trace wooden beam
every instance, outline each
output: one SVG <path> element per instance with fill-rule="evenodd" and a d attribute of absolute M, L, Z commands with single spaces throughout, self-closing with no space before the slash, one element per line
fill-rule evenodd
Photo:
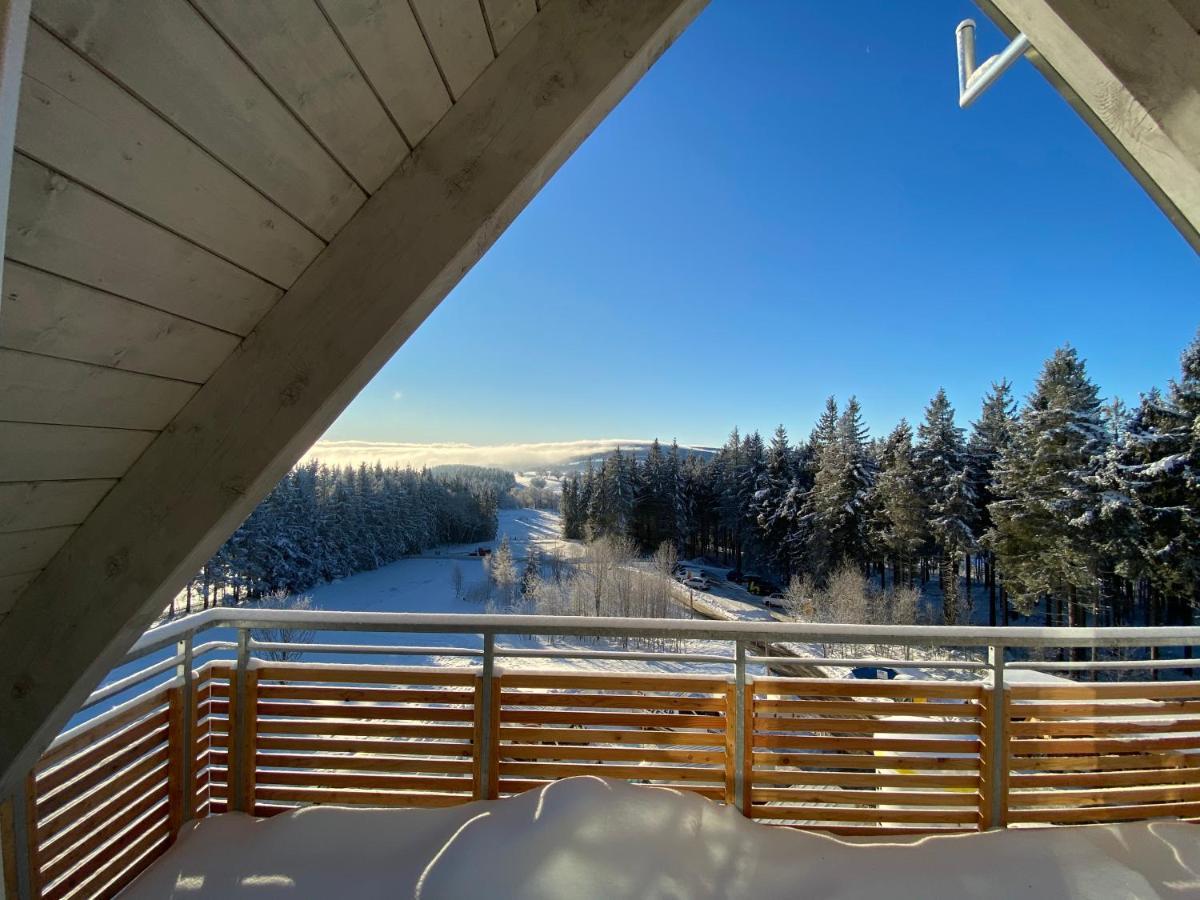
<path fill-rule="evenodd" d="M 0 217 L 7 221 L 17 115 L 20 102 L 20 90 L 30 15 L 31 0 L 0 0 Z M 0 228 L 0 260 L 5 256 L 5 229 Z"/>
<path fill-rule="evenodd" d="M 0 621 L 0 763 L 4 785 L 16 783 L 82 700 L 170 599 L 447 294 L 586 136 L 699 12 L 707 0 L 556 0 L 523 29 L 350 222 L 137 461 Z"/>
<path fill-rule="evenodd" d="M 1026 33 L 1036 51 L 1030 58 L 1135 177 L 1196 251 L 1200 252 L 1200 35 L 1181 11 L 1191 8 L 1177 0 L 1141 0 L 1129 3 L 1099 3 L 1094 0 L 976 0 L 1006 34 Z"/>

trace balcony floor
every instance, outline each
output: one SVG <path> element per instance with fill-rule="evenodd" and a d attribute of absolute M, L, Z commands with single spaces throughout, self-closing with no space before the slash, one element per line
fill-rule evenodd
<path fill-rule="evenodd" d="M 185 827 L 181 840 L 125 891 L 130 898 L 396 898 L 696 898 L 700 897 L 941 898 L 1089 898 L 1113 896 L 1145 898 L 1200 896 L 1200 831 L 1195 825 L 1165 820 L 1114 825 L 1065 827 L 889 840 L 838 838 L 751 823 L 733 810 L 694 795 L 580 776 L 508 799 L 432 810 L 311 808 L 262 820 L 234 814 L 213 817 Z"/>

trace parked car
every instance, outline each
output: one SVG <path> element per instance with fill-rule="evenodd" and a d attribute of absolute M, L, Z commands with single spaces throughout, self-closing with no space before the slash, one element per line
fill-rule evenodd
<path fill-rule="evenodd" d="M 470 551 L 468 555 L 482 557 L 486 557 L 491 555 L 491 549 L 486 547 L 479 547 L 474 550 Z"/>
<path fill-rule="evenodd" d="M 706 578 L 693 575 L 685 579 L 682 583 L 686 586 L 697 590 L 706 591 L 710 590 L 711 584 Z"/>
<path fill-rule="evenodd" d="M 745 586 L 746 590 L 755 595 L 765 596 L 782 591 L 781 587 L 768 579 L 754 575 L 745 575 Z"/>
<path fill-rule="evenodd" d="M 730 582 L 740 584 L 744 579 L 744 574 L 739 570 L 730 570 L 726 575 L 726 580 Z"/>
<path fill-rule="evenodd" d="M 785 594 L 778 592 L 774 592 L 763 599 L 763 605 L 770 609 L 779 609 L 781 610 L 786 608 L 786 603 Z"/>

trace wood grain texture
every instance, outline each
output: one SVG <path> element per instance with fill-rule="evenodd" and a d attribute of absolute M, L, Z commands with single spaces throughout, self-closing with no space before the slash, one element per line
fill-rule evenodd
<path fill-rule="evenodd" d="M 4 422 L 0 422 L 0 477 L 14 482 L 119 478 L 150 444 L 156 433 L 152 431 Z"/>
<path fill-rule="evenodd" d="M 74 525 L 25 531 L 9 532 L 0 533 L 0 576 L 13 575 L 40 570 L 61 547 L 74 530 Z"/>
<path fill-rule="evenodd" d="M 324 242 L 47 31 L 36 24 L 30 27 L 17 131 L 18 150 L 280 287 L 288 287 L 324 246 Z"/>
<path fill-rule="evenodd" d="M 451 106 L 451 99 L 415 17 L 407 2 L 378 3 L 373 0 L 320 0 L 323 9 L 408 142 L 415 147 Z"/>
<path fill-rule="evenodd" d="M 535 0 L 482 0 L 496 51 L 501 52 L 524 26 L 529 23 L 537 12 Z"/>
<path fill-rule="evenodd" d="M 490 63 L 494 57 L 485 22 L 478 0 L 412 0 L 412 6 L 418 17 L 424 32 L 454 97 L 459 98 Z"/>
<path fill-rule="evenodd" d="M 80 524 L 115 482 L 112 478 L 96 480 L 0 483 L 0 532 L 17 531 Z"/>
<path fill-rule="evenodd" d="M 251 5 L 239 0 L 194 0 L 203 13 L 367 192 L 375 192 L 408 152 L 406 144 L 314 0 L 259 0 Z"/>
<path fill-rule="evenodd" d="M 49 424 L 152 430 L 161 430 L 196 392 L 196 384 L 17 351 L 0 349 L 0 420 Z"/>
<path fill-rule="evenodd" d="M 7 252 L 14 260 L 239 335 L 247 334 L 283 292 L 276 287 L 19 154 L 14 160 L 7 234 Z"/>
<path fill-rule="evenodd" d="M 92 288 L 10 261 L 4 268 L 4 298 L 0 306 L 0 347 L 30 352 L 135 372 L 200 383 L 206 380 L 240 343 L 237 336 Z"/>
<path fill-rule="evenodd" d="M 37 0 L 34 17 L 252 185 L 322 237 L 330 239 L 366 198 L 364 194 L 287 108 L 186 0 Z"/>

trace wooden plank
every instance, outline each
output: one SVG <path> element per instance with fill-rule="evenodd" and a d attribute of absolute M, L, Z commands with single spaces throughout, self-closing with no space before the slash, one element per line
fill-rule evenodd
<path fill-rule="evenodd" d="M 350 753 L 394 756 L 435 756 L 468 757 L 473 755 L 473 742 L 445 742 L 431 741 L 363 739 L 340 737 L 304 737 L 259 735 L 257 746 L 259 751 L 281 751 L 287 753 Z"/>
<path fill-rule="evenodd" d="M 1140 753 L 1156 750 L 1200 750 L 1200 735 L 1188 735 L 1181 737 L 1138 737 L 1099 739 L 1070 738 L 1028 739 L 1011 739 L 1009 746 L 1014 757 L 1050 754 L 1103 754 L 1117 752 Z M 1020 763 L 1014 762 L 1014 767 L 1019 767 Z"/>
<path fill-rule="evenodd" d="M 0 212 L 3 216 L 10 208 L 10 182 L 23 67 L 25 48 L 27 42 L 31 0 L 9 0 L 0 6 Z M 0 230 L 0 259 L 5 256 L 5 234 Z"/>
<path fill-rule="evenodd" d="M 83 797 L 100 785 L 111 780 L 120 781 L 129 781 L 129 773 L 137 766 L 148 770 L 169 759 L 170 753 L 166 743 L 166 732 L 154 733 L 126 747 L 101 762 L 74 780 L 55 791 L 39 794 L 39 809 L 48 816 Z"/>
<path fill-rule="evenodd" d="M 1170 769 L 1137 769 L 1095 772 L 1014 774 L 1010 776 L 1010 783 L 1014 791 L 1022 789 L 1039 789 L 1069 787 L 1086 788 L 1099 788 L 1172 784 L 1200 784 L 1200 767 Z"/>
<path fill-rule="evenodd" d="M 194 790 L 192 785 L 184 785 L 183 765 L 189 749 L 184 746 L 184 718 L 187 712 L 184 708 L 183 689 L 179 686 L 174 686 L 168 689 L 168 721 L 167 744 L 171 752 L 168 762 L 167 787 L 169 805 L 168 816 L 171 827 L 172 843 L 186 819 L 190 818 L 192 803 L 188 803 L 188 798 L 194 798 Z"/>
<path fill-rule="evenodd" d="M 719 732 L 690 732 L 648 729 L 643 730 L 579 728 L 526 728 L 507 726 L 501 724 L 500 739 L 506 741 L 528 742 L 545 741 L 560 743 L 658 745 L 685 746 L 722 746 L 726 743 L 725 730 Z"/>
<path fill-rule="evenodd" d="M 128 371 L 199 383 L 204 382 L 240 343 L 237 336 L 168 313 L 10 261 L 4 267 L 4 299 L 0 309 L 0 346 Z"/>
<path fill-rule="evenodd" d="M 1090 754 L 1083 756 L 1038 756 L 1011 759 L 1012 771 L 1105 771 L 1162 768 L 1167 769 L 1200 767 L 1200 754 L 1188 753 L 1142 753 L 1133 752 L 1123 755 Z"/>
<path fill-rule="evenodd" d="M 725 715 L 727 723 L 723 733 L 724 737 L 725 772 L 724 777 L 724 802 L 731 806 L 737 802 L 736 791 L 736 757 L 737 749 L 735 724 L 737 715 L 737 684 L 727 684 L 725 695 Z M 747 779 L 744 783 L 745 794 L 751 791 L 752 781 Z M 747 756 L 751 755 L 748 751 L 750 744 L 749 739 L 744 743 L 747 748 Z"/>
<path fill-rule="evenodd" d="M 248 5 L 240 0 L 195 0 L 202 13 L 368 193 L 374 193 L 407 154 L 408 147 L 317 5 L 289 0 L 264 0 Z"/>
<path fill-rule="evenodd" d="M 166 797 L 166 765 L 148 765 L 140 763 L 121 778 L 103 784 L 88 797 L 86 803 L 79 803 L 66 807 L 54 816 L 41 818 L 36 831 L 38 843 L 45 853 L 57 854 L 81 840 L 97 823 L 101 823 L 145 794 Z"/>
<path fill-rule="evenodd" d="M 164 851 L 169 843 L 170 829 L 168 822 L 164 819 L 151 827 L 146 829 L 126 843 L 114 846 L 114 853 L 97 867 L 81 866 L 52 886 L 44 894 L 46 900 L 55 900 L 73 894 L 77 896 L 102 896 L 102 890 L 134 864 L 145 863 L 140 867 L 144 869 L 151 859 Z"/>
<path fill-rule="evenodd" d="M 257 773 L 259 785 L 265 786 L 285 786 L 316 787 L 334 789 L 358 789 L 376 791 L 384 790 L 446 792 L 461 791 L 468 795 L 471 791 L 471 779 L 467 777 L 418 775 L 366 772 L 355 773 L 341 772 L 321 772 L 317 773 L 302 771 L 263 769 Z"/>
<path fill-rule="evenodd" d="M 924 770 L 977 771 L 981 762 L 976 757 L 927 755 L 923 756 L 908 756 L 901 754 L 882 756 L 871 754 L 829 753 L 764 753 L 754 752 L 755 766 L 762 765 L 793 766 L 803 768 L 841 769 Z"/>
<path fill-rule="evenodd" d="M 167 712 L 163 708 L 165 698 L 161 692 L 156 692 L 151 695 L 128 705 L 121 712 L 110 716 L 101 723 L 95 724 L 47 750 L 38 761 L 37 768 L 44 772 L 54 763 L 101 743 L 139 720 L 149 719 L 157 729 L 167 724 Z M 129 733 L 138 734 L 131 729 Z"/>
<path fill-rule="evenodd" d="M 609 728 L 650 727 L 670 727 L 678 729 L 704 729 L 723 730 L 725 721 L 722 716 L 704 715 L 686 715 L 610 712 L 583 712 L 514 708 L 502 709 L 502 722 L 506 724 L 589 725 Z"/>
<path fill-rule="evenodd" d="M 119 478 L 148 446 L 155 435 L 153 431 L 5 422 L 0 421 L 0 477 L 16 482 L 76 479 L 100 479 Z"/>
<path fill-rule="evenodd" d="M 287 288 L 326 244 L 319 238 L 36 23 L 29 29 L 16 146 L 26 155 L 280 287 Z"/>
<path fill-rule="evenodd" d="M 500 754 L 499 747 L 500 742 L 501 712 L 501 699 L 503 691 L 503 677 L 493 675 L 487 728 L 481 729 L 480 753 L 483 747 L 488 747 L 487 767 L 485 772 L 481 765 L 481 774 L 484 779 L 485 797 L 490 800 L 499 797 Z"/>
<path fill-rule="evenodd" d="M 824 785 L 844 787 L 944 788 L 971 791 L 976 791 L 980 786 L 980 776 L 973 774 L 941 774 L 893 773 L 833 772 L 787 769 L 779 770 L 756 768 L 753 774 L 754 783 L 774 785 Z"/>
<path fill-rule="evenodd" d="M 298 702 L 281 702 L 265 701 L 259 704 L 259 715 L 263 717 L 291 717 L 331 719 L 354 719 L 400 721 L 455 722 L 471 722 L 473 715 L 469 708 L 414 706 L 346 706 L 309 704 Z M 272 723 L 263 722 L 262 729 L 270 732 Z"/>
<path fill-rule="evenodd" d="M 0 420 L 48 424 L 161 431 L 195 392 L 196 384 L 0 348 Z"/>
<path fill-rule="evenodd" d="M 568 745 L 564 746 L 519 744 L 502 744 L 499 749 L 499 755 L 504 759 L 529 761 L 542 760 L 578 760 L 676 763 L 698 765 L 724 765 L 733 756 L 721 751 L 707 751 L 694 748 L 614 747 Z"/>
<path fill-rule="evenodd" d="M 18 596 L 39 573 L 34 571 L 4 576 L 0 576 L 0 620 L 15 603 Z"/>
<path fill-rule="evenodd" d="M 170 801 L 167 796 L 147 794 L 134 801 L 87 835 L 72 847 L 66 848 L 64 853 L 46 861 L 42 867 L 42 876 L 46 884 L 55 881 L 114 837 L 124 831 L 137 820 L 143 818 L 159 820 L 166 818 L 170 821 Z M 180 827 L 173 822 L 170 827 L 173 833 Z"/>
<path fill-rule="evenodd" d="M 259 726 L 260 737 L 267 734 L 288 735 L 323 735 L 357 737 L 443 739 L 452 741 L 471 740 L 472 728 L 429 724 L 411 724 L 373 721 L 299 720 L 280 720 L 264 721 L 260 719 Z M 219 734 L 218 730 L 214 728 L 214 734 Z"/>
<path fill-rule="evenodd" d="M 1071 701 L 1088 702 L 1131 699 L 1142 700 L 1164 700 L 1200 697 L 1200 684 L 1193 682 L 1116 682 L 1108 683 L 1057 685 L 1015 685 L 1010 688 L 1014 716 L 1019 714 L 1025 709 L 1018 701 L 1034 700 Z"/>
<path fill-rule="evenodd" d="M 319 769 L 328 771 L 430 774 L 471 774 L 472 763 L 465 759 L 435 759 L 428 756 L 415 756 L 411 757 L 350 755 L 259 753 L 256 757 L 256 766 L 260 773 L 265 769 Z M 319 786 L 325 783 L 324 771 L 307 776 Z M 274 780 L 262 775 L 262 781 Z M 214 754 L 218 762 L 220 754 Z"/>
<path fill-rule="evenodd" d="M 696 782 L 658 782 L 647 785 L 639 785 L 639 787 L 650 789 L 668 789 L 674 791 L 684 791 L 706 797 L 717 802 L 723 801 L 724 791 L 723 786 L 708 785 Z M 513 778 L 501 778 L 499 785 L 499 794 L 509 796 L 531 790 L 541 789 L 555 782 L 552 780 Z"/>
<path fill-rule="evenodd" d="M 152 223 L 20 154 L 14 158 L 6 250 L 12 259 L 210 326 L 241 335 L 247 334 L 282 293 L 277 287 Z"/>
<path fill-rule="evenodd" d="M 1081 720 L 1031 721 L 1010 723 L 1010 734 L 1016 737 L 1042 737 L 1065 736 L 1100 737 L 1115 735 L 1140 735 L 1194 732 L 1200 731 L 1200 719 L 1172 719 L 1164 721 L 1148 721 L 1144 719 L 1129 721 L 1108 721 L 1100 719 L 1085 719 Z"/>
<path fill-rule="evenodd" d="M 0 532 L 21 531 L 79 524 L 116 481 L 112 479 L 58 482 L 22 482 L 0 483 Z"/>
<path fill-rule="evenodd" d="M 263 684 L 259 689 L 259 696 L 265 700 L 303 700 L 327 703 L 368 704 L 362 711 L 369 712 L 371 704 L 395 703 L 416 704 L 473 704 L 474 698 L 473 692 L 458 690 L 416 690 L 397 688 L 373 688 L 339 687 L 286 684 Z"/>
<path fill-rule="evenodd" d="M 458 805 L 473 800 L 469 794 L 423 792 L 392 792 L 351 789 L 334 789 L 310 787 L 278 786 L 262 785 L 257 792 L 257 798 L 266 801 L 281 801 L 298 803 L 329 804 L 356 806 L 434 808 Z"/>
<path fill-rule="evenodd" d="M 318 0 L 360 68 L 410 145 L 416 146 L 451 106 L 450 96 L 410 6 L 405 2 L 380 4 L 369 0 Z"/>
<path fill-rule="evenodd" d="M 504 688 L 552 688 L 566 690 L 648 691 L 662 693 L 715 694 L 723 696 L 727 682 L 721 678 L 699 678 L 664 675 L 578 674 L 565 672 L 549 673 L 539 673 L 515 671 L 504 675 Z"/>
<path fill-rule="evenodd" d="M 41 569 L 62 546 L 74 530 L 74 526 L 67 526 L 12 532 L 0 532 L 0 576 L 15 575 Z"/>
<path fill-rule="evenodd" d="M 814 806 L 765 806 L 755 805 L 751 816 L 756 819 L 782 819 L 806 822 L 866 822 L 965 825 L 976 825 L 977 813 L 972 809 L 953 810 L 921 809 L 878 809 Z"/>
<path fill-rule="evenodd" d="M 19 865 L 16 844 L 17 840 L 13 804 L 10 798 L 0 799 L 0 877 L 0 886 L 3 890 L 2 896 L 9 898 L 16 898 L 18 889 L 17 866 Z"/>
<path fill-rule="evenodd" d="M 685 696 L 576 693 L 520 693 L 506 690 L 502 696 L 502 707 L 558 707 L 569 708 L 584 707 L 598 709 L 658 710 L 701 711 L 723 711 L 725 706 L 724 697 L 689 697 Z"/>
<path fill-rule="evenodd" d="M 486 25 L 478 0 L 412 0 L 412 5 L 424 33 L 448 85 L 452 97 L 459 98 L 493 60 L 493 52 Z"/>
<path fill-rule="evenodd" d="M 591 775 L 630 780 L 658 780 L 718 782 L 724 784 L 724 768 L 715 766 L 707 768 L 680 766 L 639 766 L 507 761 L 501 759 L 500 766 L 501 775 L 505 777 L 514 776 L 554 779 L 583 775 Z"/>
<path fill-rule="evenodd" d="M 25 777 L 23 786 L 24 796 L 24 845 L 23 850 L 28 868 L 29 893 L 34 900 L 39 900 L 43 895 L 44 882 L 41 876 L 42 855 L 37 836 L 39 819 L 43 811 L 37 789 L 35 775 L 32 769 Z"/>
<path fill-rule="evenodd" d="M 475 674 L 470 671 L 428 670 L 415 670 L 411 668 L 361 667 L 325 667 L 275 664 L 260 666 L 258 670 L 260 681 L 359 683 L 397 685 L 441 685 L 470 687 Z"/>
<path fill-rule="evenodd" d="M 507 46 L 521 29 L 530 22 L 537 12 L 535 0 L 483 0 L 483 6 L 495 49 L 499 53 Z"/>
<path fill-rule="evenodd" d="M 93 512 L 52 564 L 23 592 L 0 626 L 0 684 L 20 684 L 26 690 L 0 692 L 0 791 L 29 766 L 94 685 L 193 573 L 421 323 L 568 156 L 702 8 L 705 0 L 614 0 L 601 4 L 568 0 L 547 5 L 426 136 L 422 152 L 398 168 L 255 328 L 255 334 L 203 387 Z M 137 249 L 143 258 L 154 254 L 143 245 Z"/>
<path fill-rule="evenodd" d="M 926 753 L 931 754 L 977 754 L 982 746 L 977 739 L 952 740 L 889 738 L 878 737 L 862 738 L 836 737 L 819 737 L 807 735 L 764 734 L 756 729 L 753 740 L 754 746 L 803 750 L 873 752 Z"/>
<path fill-rule="evenodd" d="M 740 808 L 741 815 L 749 818 L 754 800 L 754 760 L 753 749 L 755 741 L 754 722 L 754 701 L 755 689 L 753 683 L 747 682 L 742 689 L 742 717 L 743 753 L 741 775 L 743 787 Z M 734 730 L 736 721 L 736 715 L 728 721 L 726 731 Z"/>
<path fill-rule="evenodd" d="M 1188 818 L 1200 817 L 1200 802 L 1166 803 L 1129 806 L 1091 807 L 1067 809 L 1013 809 L 1010 813 L 1010 823 L 1076 824 L 1080 823 L 1129 821 L 1169 817 Z"/>
<path fill-rule="evenodd" d="M 1056 718 L 1079 719 L 1090 717 L 1156 717 L 1200 714 L 1200 701 L 1176 700 L 1156 700 L 1139 703 L 1104 702 L 1098 703 L 1087 702 L 1075 703 L 1040 703 L 1022 702 L 1011 705 L 1011 715 L 1016 718 L 1042 721 Z"/>
<path fill-rule="evenodd" d="M 794 787 L 754 787 L 755 803 L 782 802 L 801 804 L 844 804 L 873 807 L 888 807 L 880 812 L 878 818 L 886 819 L 892 811 L 891 807 L 978 807 L 979 797 L 974 793 L 898 791 L 818 789 Z"/>
<path fill-rule="evenodd" d="M 811 714 L 817 716 L 846 716 L 850 715 L 879 716 L 930 717 L 941 719 L 958 718 L 978 719 L 983 709 L 978 703 L 964 702 L 912 703 L 887 700 L 878 701 L 864 700 L 798 700 L 756 699 L 754 705 L 756 714 L 773 713 Z"/>
<path fill-rule="evenodd" d="M 261 192 L 325 239 L 331 239 L 366 197 L 326 151 L 208 23 L 184 0 L 131 4 L 114 0 L 38 0 L 36 19 Z"/>
<path fill-rule="evenodd" d="M 818 678 L 755 678 L 754 685 L 756 697 L 838 697 L 932 699 L 950 699 L 978 701 L 983 689 L 977 684 L 918 681 L 835 680 Z"/>
<path fill-rule="evenodd" d="M 36 776 L 40 794 L 45 795 L 66 784 L 104 760 L 135 745 L 142 744 L 148 749 L 163 739 L 164 734 L 169 730 L 169 711 L 165 710 L 160 713 L 138 722 L 131 727 L 114 732 L 104 739 L 89 746 L 83 751 L 55 766 L 40 770 Z"/>
<path fill-rule="evenodd" d="M 1010 792 L 1010 802 L 1013 808 L 1054 808 L 1108 806 L 1121 806 L 1162 802 L 1183 802 L 1200 801 L 1200 785 L 1180 786 L 1152 786 L 1148 787 L 1116 786 L 1105 789 L 1085 789 L 1025 790 Z"/>
<path fill-rule="evenodd" d="M 753 720 L 756 730 L 768 732 L 801 731 L 824 733 L 840 733 L 877 734 L 893 736 L 903 734 L 933 734 L 937 735 L 954 734 L 979 735 L 983 732 L 980 721 L 908 721 L 895 717 L 876 719 L 819 717 L 772 716 L 755 715 Z"/>

